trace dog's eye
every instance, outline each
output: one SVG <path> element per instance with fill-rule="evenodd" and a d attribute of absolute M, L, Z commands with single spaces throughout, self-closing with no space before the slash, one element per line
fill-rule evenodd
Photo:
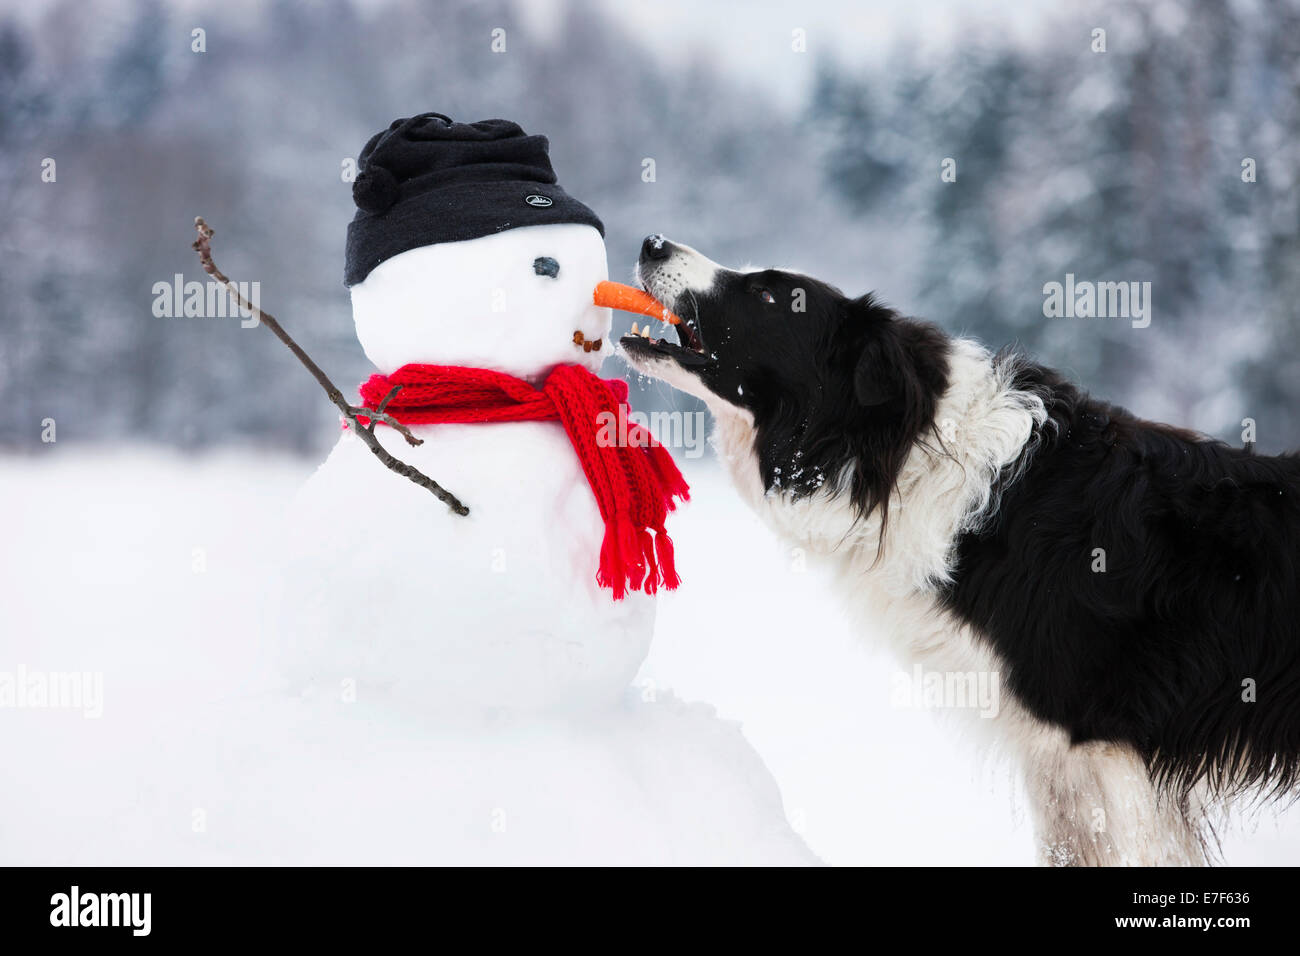
<path fill-rule="evenodd" d="M 755 288 L 755 293 L 759 295 L 763 302 L 769 304 L 775 304 L 775 298 L 771 292 L 764 288 Z"/>

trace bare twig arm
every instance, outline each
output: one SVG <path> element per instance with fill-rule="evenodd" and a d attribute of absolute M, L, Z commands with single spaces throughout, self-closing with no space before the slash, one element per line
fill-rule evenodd
<path fill-rule="evenodd" d="M 228 277 L 219 270 L 212 257 L 210 242 L 213 232 L 202 217 L 196 217 L 195 224 L 198 237 L 191 246 L 198 252 L 203 270 L 224 286 L 240 305 L 274 333 L 309 371 L 350 424 L 356 434 L 386 467 L 428 490 L 458 515 L 469 515 L 469 509 L 453 494 L 416 468 L 394 457 L 380 443 L 374 434 L 375 423 L 381 421 L 397 430 L 411 446 L 421 445 L 423 440 L 414 436 L 407 427 L 383 411 L 401 386 L 390 391 L 377 410 L 351 405 L 324 372 L 293 339 L 273 316 L 247 301 Z M 361 426 L 358 417 L 369 418 L 369 426 Z"/>

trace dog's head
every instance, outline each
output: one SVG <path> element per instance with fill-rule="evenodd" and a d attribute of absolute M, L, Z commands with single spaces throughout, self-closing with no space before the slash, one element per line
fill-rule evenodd
<path fill-rule="evenodd" d="M 752 432 L 753 452 L 764 489 L 800 496 L 839 488 L 846 481 L 859 515 L 886 504 L 909 449 L 933 427 L 935 407 L 947 384 L 948 338 L 935 327 L 899 317 L 867 296 L 852 299 L 830 285 L 801 274 L 781 270 L 739 271 L 724 268 L 691 248 L 655 235 L 644 241 L 637 268 L 637 282 L 683 320 L 675 327 L 677 342 L 626 335 L 619 344 L 631 366 L 705 400 L 715 415 L 740 417 Z"/>

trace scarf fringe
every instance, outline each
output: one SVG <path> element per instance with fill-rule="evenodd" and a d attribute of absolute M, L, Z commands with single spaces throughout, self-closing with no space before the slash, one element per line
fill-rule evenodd
<path fill-rule="evenodd" d="M 656 559 L 654 546 L 650 531 L 642 528 L 638 533 L 638 545 L 646 566 L 646 573 L 643 583 L 643 588 L 646 594 L 651 595 L 657 593 L 661 580 L 660 569 Z"/>
<path fill-rule="evenodd" d="M 600 562 L 596 577 L 598 585 L 611 589 L 614 600 L 621 600 L 626 596 L 627 586 L 626 569 L 619 550 L 617 533 L 614 527 L 607 525 L 601 549 Z"/>
<path fill-rule="evenodd" d="M 615 525 L 607 526 L 602 546 L 597 581 L 600 585 L 611 589 L 616 600 L 624 599 L 628 590 L 641 591 L 649 595 L 656 594 L 660 589 L 675 590 L 682 582 L 676 570 L 674 545 L 664 527 L 637 530 L 628 520 L 620 519 Z"/>
<path fill-rule="evenodd" d="M 672 541 L 664 528 L 660 527 L 656 529 L 654 542 L 664 587 L 669 590 L 674 590 L 680 585 L 681 581 L 675 569 L 675 549 Z"/>

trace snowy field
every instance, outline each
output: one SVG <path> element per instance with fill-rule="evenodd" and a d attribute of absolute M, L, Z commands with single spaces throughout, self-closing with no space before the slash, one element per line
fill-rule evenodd
<path fill-rule="evenodd" d="M 631 862 L 752 861 L 745 846 L 716 846 L 704 857 L 673 852 L 673 840 L 706 845 L 733 799 L 708 767 L 713 759 L 731 763 L 726 781 L 747 780 L 763 806 L 783 799 L 785 816 L 816 857 L 829 864 L 1030 864 L 1034 857 L 1025 809 L 1007 771 L 964 743 L 955 721 L 895 703 L 900 668 L 842 625 L 833 597 L 746 512 L 709 463 L 683 462 L 696 499 L 671 525 L 685 586 L 662 600 L 653 650 L 631 692 L 640 706 L 614 728 L 566 725 L 467 730 L 405 723 L 381 734 L 363 708 L 346 721 L 312 720 L 309 702 L 292 713 L 265 686 L 263 598 L 276 584 L 261 537 L 315 466 L 309 461 L 230 453 L 196 458 L 147 448 L 121 453 L 74 453 L 53 445 L 43 457 L 0 460 L 0 489 L 8 514 L 0 560 L 0 672 L 92 672 L 103 680 L 78 707 L 11 706 L 0 709 L 0 752 L 7 782 L 0 790 L 0 863 L 291 862 L 497 862 L 493 833 L 506 829 L 506 811 L 474 794 L 503 792 L 502 807 L 526 806 L 539 816 L 573 798 L 557 781 L 582 767 L 585 789 L 637 819 L 660 819 L 667 837 L 656 847 L 620 847 L 620 813 L 568 814 L 582 824 L 550 834 L 534 847 L 536 860 L 595 862 L 614 854 Z M 1225 862 L 1244 865 L 1300 864 L 1300 809 L 1283 816 L 1267 809 L 1225 835 Z M 473 838 L 412 849 L 411 833 L 433 790 L 449 802 L 459 794 L 484 817 L 465 823 Z M 342 795 L 333 802 L 305 801 L 300 811 L 268 816 L 266 807 L 293 804 L 311 773 L 310 790 Z M 795 841 L 777 836 L 763 859 L 802 862 L 808 855 Z M 473 780 L 438 775 L 437 766 L 477 767 Z M 768 772 L 738 744 L 742 732 Z M 339 807 L 364 807 L 365 820 L 350 818 Z M 238 838 L 220 839 L 252 819 Z M 649 736 L 658 750 L 630 742 Z"/>

